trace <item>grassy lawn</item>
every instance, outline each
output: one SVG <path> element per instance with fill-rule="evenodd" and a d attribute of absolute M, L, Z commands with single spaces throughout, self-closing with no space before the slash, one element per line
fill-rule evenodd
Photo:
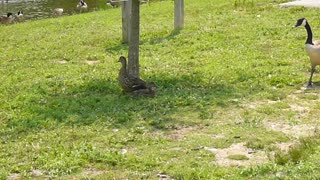
<path fill-rule="evenodd" d="M 291 29 L 298 18 L 307 17 L 316 38 L 320 36 L 320 20 L 319 9 L 310 9 L 299 7 L 279 8 L 278 4 L 286 1 L 260 0 L 240 2 L 216 0 L 203 0 L 199 1 L 185 0 L 185 28 L 178 32 L 173 31 L 173 1 L 154 2 L 141 7 L 141 40 L 140 53 L 141 77 L 158 85 L 156 98 L 136 98 L 122 94 L 116 79 L 120 65 L 117 61 L 120 55 L 127 55 L 128 47 L 121 43 L 121 9 L 115 9 L 29 22 L 0 27 L 0 142 L 0 179 L 39 179 L 50 178 L 73 179 L 157 179 L 161 176 L 176 179 L 303 179 L 320 177 L 320 143 L 318 130 L 320 107 L 319 89 L 305 89 L 311 67 L 304 48 L 306 33 L 303 28 Z M 315 87 L 320 87 L 320 76 L 317 70 L 314 76 Z"/>

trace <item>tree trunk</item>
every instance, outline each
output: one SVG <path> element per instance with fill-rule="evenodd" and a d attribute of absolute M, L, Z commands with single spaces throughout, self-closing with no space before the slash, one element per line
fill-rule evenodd
<path fill-rule="evenodd" d="M 122 7 L 122 39 L 123 43 L 127 44 L 129 42 L 130 36 L 130 20 L 131 16 L 132 2 L 133 1 L 129 0 L 127 1 L 123 1 L 122 4 L 121 9 Z"/>
<path fill-rule="evenodd" d="M 175 30 L 182 29 L 184 26 L 184 0 L 175 0 L 174 7 L 174 28 Z"/>
<path fill-rule="evenodd" d="M 140 9 L 139 0 L 131 0 L 132 2 L 131 16 L 130 20 L 131 22 L 130 29 L 131 27 L 130 34 L 129 44 L 128 63 L 128 73 L 133 76 L 138 78 L 140 77 L 139 70 L 139 45 L 140 17 Z"/>

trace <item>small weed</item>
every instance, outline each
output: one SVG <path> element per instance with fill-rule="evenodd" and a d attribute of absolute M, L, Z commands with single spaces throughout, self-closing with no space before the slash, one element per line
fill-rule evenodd
<path fill-rule="evenodd" d="M 288 163 L 292 163 L 296 164 L 302 161 L 306 161 L 309 157 L 310 154 L 314 153 L 315 149 L 315 147 L 320 145 L 319 135 L 315 135 L 315 136 L 303 138 L 300 139 L 299 143 L 290 148 L 288 152 L 284 152 L 278 151 L 275 155 L 275 162 L 280 165 L 284 165 Z"/>
<path fill-rule="evenodd" d="M 250 7 L 254 6 L 254 1 L 252 0 L 235 0 L 234 2 L 234 6 L 237 7 Z"/>
<path fill-rule="evenodd" d="M 246 147 L 254 149 L 264 149 L 265 145 L 265 144 L 261 139 L 257 138 L 253 138 L 249 139 L 246 143 Z"/>
<path fill-rule="evenodd" d="M 228 159 L 237 160 L 248 160 L 250 159 L 246 156 L 241 154 L 236 154 L 234 155 L 230 155 L 227 157 Z"/>

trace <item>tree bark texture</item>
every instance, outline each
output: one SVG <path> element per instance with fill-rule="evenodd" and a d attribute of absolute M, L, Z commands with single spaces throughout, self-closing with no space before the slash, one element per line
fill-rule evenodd
<path fill-rule="evenodd" d="M 132 2 L 131 16 L 130 21 L 131 23 L 130 28 L 131 28 L 130 32 L 128 60 L 128 73 L 133 76 L 138 78 L 140 77 L 139 68 L 139 45 L 140 25 L 140 7 L 139 0 L 131 0 Z"/>
<path fill-rule="evenodd" d="M 127 44 L 129 43 L 130 35 L 130 19 L 131 17 L 132 1 L 130 0 L 126 1 L 123 1 L 122 4 L 121 9 L 122 7 L 122 39 L 123 43 Z"/>
<path fill-rule="evenodd" d="M 182 29 L 184 26 L 184 0 L 175 0 L 174 5 L 174 28 L 175 30 Z"/>

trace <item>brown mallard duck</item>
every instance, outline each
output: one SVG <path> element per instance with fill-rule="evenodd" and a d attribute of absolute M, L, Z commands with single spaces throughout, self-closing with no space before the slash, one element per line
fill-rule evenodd
<path fill-rule="evenodd" d="M 130 93 L 134 96 L 152 97 L 155 97 L 156 93 L 156 87 L 157 87 L 155 83 L 153 82 L 149 82 L 151 83 L 146 83 L 147 88 L 146 89 L 142 89 L 136 90 Z"/>
<path fill-rule="evenodd" d="M 131 92 L 142 89 L 148 89 L 147 84 L 146 82 L 139 78 L 134 77 L 129 75 L 127 71 L 127 62 L 125 57 L 123 56 L 121 56 L 118 61 L 119 62 L 121 62 L 122 66 L 119 72 L 118 79 L 119 83 L 122 88 L 124 92 Z"/>

